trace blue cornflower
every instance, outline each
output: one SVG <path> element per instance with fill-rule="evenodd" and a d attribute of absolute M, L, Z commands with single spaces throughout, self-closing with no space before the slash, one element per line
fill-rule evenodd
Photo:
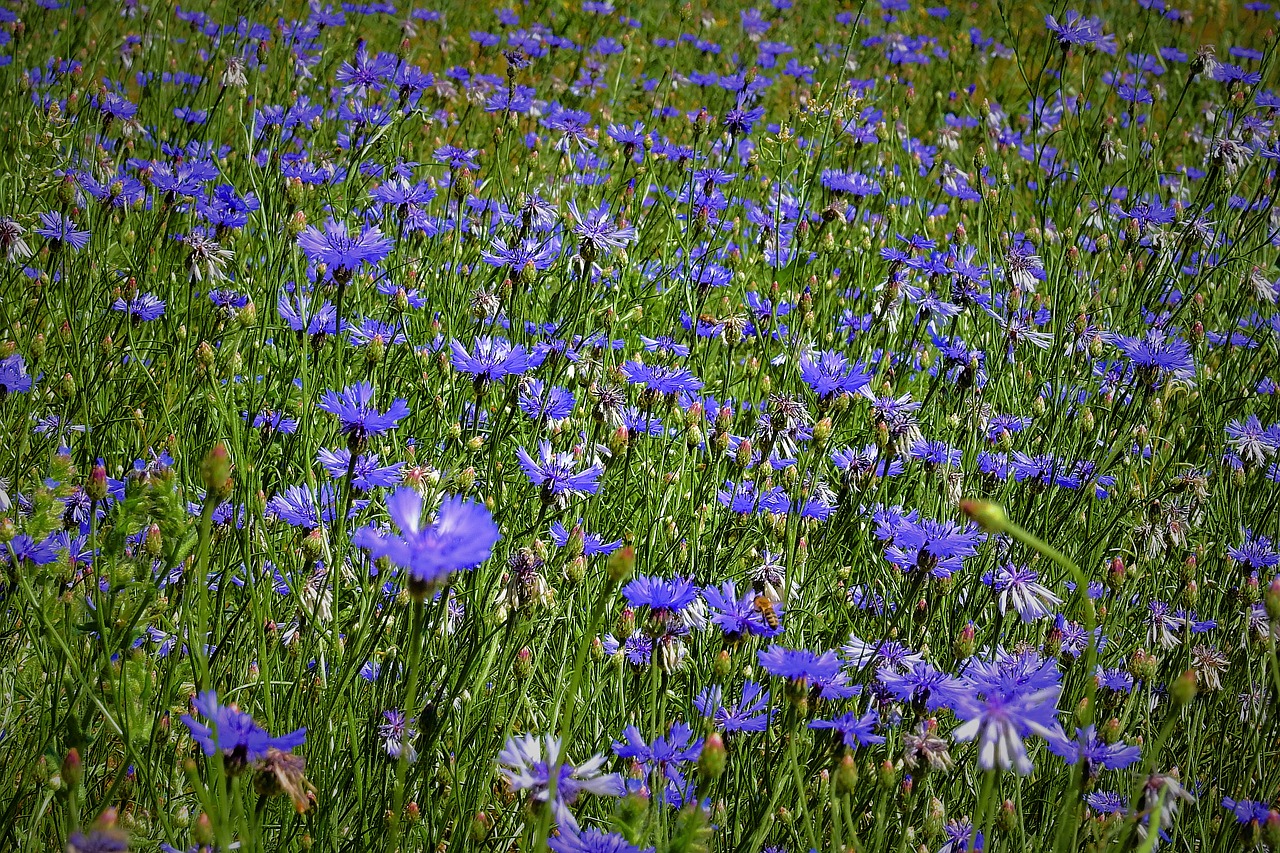
<path fill-rule="evenodd" d="M 334 479 L 344 479 L 350 470 L 352 477 L 351 487 L 361 492 L 393 486 L 399 483 L 404 462 L 397 462 L 387 466 L 379 466 L 379 457 L 375 454 L 358 454 L 355 465 L 351 467 L 351 450 L 344 448 L 333 449 L 321 448 L 317 454 L 317 463 Z"/>
<path fill-rule="evenodd" d="M 1102 20 L 1095 16 L 1085 16 L 1074 10 L 1067 10 L 1061 23 L 1052 15 L 1045 15 L 1045 26 L 1057 40 L 1059 46 L 1065 49 L 1075 46 L 1095 46 L 1102 37 Z"/>
<path fill-rule="evenodd" d="M 1004 657 L 988 667 L 979 666 L 977 673 L 966 673 L 969 688 L 956 691 L 953 712 L 964 723 L 951 734 L 956 741 L 977 741 L 979 767 L 984 770 L 1013 768 L 1019 775 L 1027 775 L 1034 769 L 1022 739 L 1034 733 L 1048 740 L 1063 736 L 1057 720 L 1057 702 L 1062 690 L 1056 669 L 1049 670 L 1050 664 L 1037 666 L 1039 660 L 1024 656 L 1015 658 Z"/>
<path fill-rule="evenodd" d="M 1225 796 L 1222 800 L 1222 806 L 1232 813 L 1237 823 L 1244 824 L 1254 822 L 1265 824 L 1273 811 L 1270 805 L 1264 801 L 1255 801 L 1244 799 L 1238 801 Z"/>
<path fill-rule="evenodd" d="M 938 849 L 937 853 L 981 853 L 984 849 L 984 836 L 980 830 L 976 830 L 971 820 L 963 818 L 959 820 L 950 820 L 943 828 L 945 843 Z"/>
<path fill-rule="evenodd" d="M 712 614 L 710 621 L 718 627 L 728 639 L 736 639 L 749 635 L 772 637 L 782 633 L 781 621 L 784 611 L 780 604 L 769 604 L 775 618 L 772 626 L 755 603 L 756 596 L 749 592 L 739 597 L 734 582 L 730 580 L 723 583 L 719 589 L 711 586 L 703 587 L 702 594 Z"/>
<path fill-rule="evenodd" d="M 518 406 L 523 413 L 532 419 L 544 419 L 551 424 L 557 424 L 570 416 L 575 406 L 575 398 L 572 392 L 559 386 L 547 386 L 542 380 L 536 379 L 523 380 L 518 402 Z"/>
<path fill-rule="evenodd" d="M 827 651 L 820 654 L 803 649 L 793 650 L 775 644 L 757 653 L 760 665 L 769 674 L 787 679 L 799 685 L 806 685 L 817 692 L 820 698 L 828 699 L 847 698 L 861 691 L 861 687 L 849 685 L 847 674 L 842 671 L 842 662 L 835 651 Z"/>
<path fill-rule="evenodd" d="M 52 211 L 40 213 L 38 218 L 41 224 L 34 232 L 50 241 L 51 248 L 55 250 L 59 248 L 64 244 L 68 245 L 74 250 L 82 250 L 87 244 L 91 233 L 87 230 L 79 230 L 71 219 L 60 213 Z"/>
<path fill-rule="evenodd" d="M 812 729 L 830 729 L 840 733 L 845 746 L 850 749 L 855 749 L 859 746 L 884 743 L 886 738 L 873 732 L 879 723 L 879 716 L 875 709 L 871 709 L 859 717 L 853 712 L 848 712 L 831 720 L 813 720 L 808 727 Z"/>
<path fill-rule="evenodd" d="M 491 266 L 509 268 L 514 278 L 518 276 L 527 281 L 530 271 L 546 270 L 555 263 L 560 254 L 561 242 L 556 236 L 544 238 L 527 237 L 509 244 L 505 238 L 499 237 L 495 238 L 488 249 L 482 252 L 481 258 Z"/>
<path fill-rule="evenodd" d="M 383 742 L 383 747 L 388 756 L 393 759 L 399 759 L 403 751 L 409 764 L 417 761 L 417 752 L 413 744 L 418 735 L 417 727 L 414 721 L 408 721 L 404 712 L 397 709 L 390 709 L 383 712 L 384 723 L 378 725 L 378 733 Z"/>
<path fill-rule="evenodd" d="M 531 359 L 527 350 L 521 345 L 513 345 L 504 338 L 481 336 L 474 343 L 474 354 L 470 353 L 459 340 L 450 341 L 451 363 L 456 370 L 472 376 L 476 382 L 496 382 L 509 375 L 519 376 L 531 367 Z"/>
<path fill-rule="evenodd" d="M 32 377 L 28 374 L 25 361 L 20 353 L 14 353 L 0 360 L 0 397 L 10 393 L 26 393 L 32 386 Z"/>
<path fill-rule="evenodd" d="M 233 706 L 219 705 L 215 691 L 210 690 L 201 693 L 190 703 L 209 724 L 199 722 L 190 715 L 182 715 L 181 720 L 208 757 L 221 752 L 228 773 L 234 775 L 253 763 L 266 758 L 270 748 L 287 752 L 304 743 L 306 728 L 301 728 L 281 737 L 273 737 L 258 725 L 249 714 L 240 711 Z"/>
<path fill-rule="evenodd" d="M 579 825 L 568 808 L 584 793 L 606 796 L 623 796 L 625 787 L 619 774 L 603 772 L 605 759 L 598 755 L 577 766 L 564 759 L 559 739 L 549 735 L 542 738 L 532 734 L 509 737 L 498 757 L 498 770 L 506 779 L 512 791 L 526 791 L 532 802 L 549 806 L 556 822 L 561 828 L 576 833 Z M 555 797 L 551 799 L 551 781 L 553 772 L 556 776 Z"/>
<path fill-rule="evenodd" d="M 432 524 L 424 523 L 422 497 L 411 487 L 400 487 L 386 500 L 387 510 L 400 532 L 399 536 L 381 532 L 368 525 L 356 531 L 352 542 L 369 551 L 372 558 L 386 557 L 394 564 L 408 570 L 410 593 L 422 599 L 430 589 L 442 583 L 453 572 L 473 568 L 488 559 L 501 535 L 488 509 L 482 504 L 456 496 L 445 497 Z"/>
<path fill-rule="evenodd" d="M 1160 376 L 1167 373 L 1178 379 L 1190 379 L 1194 377 L 1196 366 L 1188 344 L 1184 339 L 1169 336 L 1161 329 L 1150 329 L 1144 336 L 1111 335 L 1111 341 L 1133 364 L 1141 380 L 1148 384 L 1154 384 Z"/>
<path fill-rule="evenodd" d="M 657 613 L 668 613 L 681 611 L 693 604 L 698 598 L 698 588 L 690 578 L 663 578 L 648 576 L 639 576 L 630 581 L 622 590 L 622 594 L 633 607 L 646 607 Z"/>
<path fill-rule="evenodd" d="M 962 458 L 962 451 L 948 446 L 945 442 L 934 440 L 926 440 L 922 439 L 912 443 L 909 449 L 909 454 L 911 458 L 931 466 L 949 466 L 955 468 L 959 468 Z"/>
<path fill-rule="evenodd" d="M 554 544 L 558 547 L 565 547 L 572 536 L 580 536 L 582 543 L 582 555 L 588 558 L 600 555 L 608 555 L 622 546 L 623 540 L 619 539 L 608 542 L 604 542 L 601 536 L 584 532 L 582 519 L 579 519 L 572 531 L 566 529 L 560 521 L 553 522 L 550 527 L 549 534 Z"/>
<path fill-rule="evenodd" d="M 660 783 L 665 783 L 663 792 L 659 796 L 661 800 L 673 804 L 687 802 L 692 799 L 693 781 L 686 778 L 683 771 L 691 764 L 698 760 L 704 742 L 702 738 L 694 738 L 692 729 L 684 722 L 676 721 L 665 736 L 660 735 L 647 743 L 636 726 L 627 726 L 622 733 L 623 740 L 613 742 L 612 747 L 615 754 L 634 763 L 644 770 L 646 775 Z"/>
<path fill-rule="evenodd" d="M 337 494 L 331 484 L 324 484 L 314 491 L 306 483 L 292 486 L 268 500 L 265 508 L 268 515 L 281 519 L 291 526 L 307 529 L 315 529 L 332 522 L 337 514 Z M 348 515 L 349 519 L 368 505 L 368 500 L 355 500 Z"/>
<path fill-rule="evenodd" d="M 599 257 L 609 255 L 616 249 L 623 249 L 636 238 L 636 230 L 628 226 L 620 226 L 611 220 L 608 204 L 604 203 L 597 208 L 581 213 L 574 201 L 570 201 L 568 208 L 574 223 L 571 230 L 578 238 L 579 253 L 583 259 L 589 262 Z"/>
<path fill-rule="evenodd" d="M 638 849 L 619 834 L 603 832 L 595 829 L 589 829 L 582 832 L 563 831 L 558 835 L 547 840 L 548 847 L 555 853 L 653 853 L 653 848 Z"/>
<path fill-rule="evenodd" d="M 1025 624 L 1051 615 L 1055 607 L 1062 604 L 1062 599 L 1038 581 L 1038 575 L 1032 568 L 1005 563 L 984 574 L 982 581 L 998 593 L 998 607 L 1002 614 L 1011 609 L 1016 611 Z"/>
<path fill-rule="evenodd" d="M 313 305 L 311 296 L 298 287 L 290 294 L 287 284 L 280 292 L 277 302 L 277 311 L 293 331 L 311 336 L 324 335 L 336 335 L 338 331 L 338 319 L 336 309 L 331 302 L 325 300 L 318 306 Z"/>
<path fill-rule="evenodd" d="M 12 549 L 13 558 L 19 563 L 29 563 L 35 565 L 46 565 L 54 562 L 58 556 L 58 552 L 55 541 L 52 536 L 38 542 L 26 533 L 17 535 L 7 543 L 7 547 L 4 551 L 0 551 L 0 556 L 6 564 L 10 561 L 9 549 Z"/>
<path fill-rule="evenodd" d="M 877 670 L 877 680 L 888 693 L 903 702 L 918 703 L 931 712 L 944 707 L 952 707 L 958 700 L 958 693 L 966 688 L 961 681 L 947 673 L 938 670 L 924 660 L 917 660 L 904 669 L 882 666 Z"/>
<path fill-rule="evenodd" d="M 906 572 L 919 570 L 940 578 L 946 578 L 961 568 L 963 558 L 976 554 L 978 545 L 986 538 L 975 526 L 962 527 L 954 522 L 923 519 L 917 522 L 906 523 L 896 532 L 893 543 L 885 551 L 886 559 Z"/>
<path fill-rule="evenodd" d="M 1077 728 L 1075 740 L 1067 737 L 1065 732 L 1057 733 L 1047 740 L 1049 750 L 1061 758 L 1069 765 L 1074 765 L 1084 760 L 1087 773 L 1092 776 L 1096 775 L 1100 769 L 1119 770 L 1128 767 L 1138 761 L 1141 756 L 1141 748 L 1121 742 L 1107 743 L 1099 740 L 1095 727 L 1090 725 L 1082 729 Z"/>
<path fill-rule="evenodd" d="M 166 303 L 150 293 L 138 293 L 126 300 L 122 297 L 116 298 L 110 307 L 115 311 L 125 313 L 135 323 L 154 321 L 164 315 Z"/>
<path fill-rule="evenodd" d="M 347 226 L 329 217 L 322 229 L 310 225 L 298 236 L 298 244 L 311 264 L 324 264 L 336 282 L 344 283 L 350 279 L 352 273 L 366 263 L 373 265 L 380 263 L 392 250 L 393 242 L 373 226 L 363 226 L 356 232 L 349 231 Z"/>
<path fill-rule="evenodd" d="M 521 467 L 534 485 L 540 487 L 543 500 L 548 503 L 554 502 L 563 505 L 572 498 L 595 494 L 598 490 L 598 481 L 603 472 L 603 466 L 596 464 L 577 472 L 574 454 L 565 452 L 559 453 L 553 452 L 550 442 L 544 440 L 539 443 L 538 458 L 534 458 L 522 447 L 516 451 Z"/>
<path fill-rule="evenodd" d="M 1256 572 L 1269 570 L 1280 564 L 1280 555 L 1272 545 L 1271 540 L 1265 536 L 1254 536 L 1251 530 L 1245 530 L 1243 540 L 1239 546 L 1229 546 L 1227 550 L 1228 556 L 1243 567 L 1246 572 Z"/>
<path fill-rule="evenodd" d="M 699 391 L 704 384 L 687 369 L 679 366 L 665 367 L 647 365 L 635 360 L 629 360 L 622 365 L 622 373 L 630 384 L 640 385 L 656 394 L 665 395 L 674 395 L 682 392 L 693 393 Z"/>
<path fill-rule="evenodd" d="M 374 388 L 370 383 L 361 381 L 350 386 L 340 393 L 329 390 L 322 395 L 318 408 L 338 417 L 342 434 L 347 435 L 350 446 L 357 448 L 364 446 L 370 436 L 378 435 L 396 427 L 398 421 L 409 415 L 407 400 L 394 399 L 386 412 L 379 412 L 374 406 Z"/>
<path fill-rule="evenodd" d="M 851 363 L 845 355 L 837 351 L 820 351 L 800 357 L 799 365 L 800 373 L 802 378 L 821 399 L 828 399 L 838 393 L 851 394 L 866 393 L 874 374 L 858 363 Z"/>
<path fill-rule="evenodd" d="M 732 706 L 723 703 L 723 689 L 718 685 L 706 688 L 694 699 L 694 704 L 705 717 L 711 718 L 716 728 L 728 732 L 759 732 L 767 730 L 772 714 L 769 707 L 770 693 L 757 682 L 748 680 L 744 683 L 740 702 Z"/>

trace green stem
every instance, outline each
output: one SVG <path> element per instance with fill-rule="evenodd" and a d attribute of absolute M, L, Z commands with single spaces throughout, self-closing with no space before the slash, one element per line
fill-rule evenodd
<path fill-rule="evenodd" d="M 410 727 L 415 725 L 419 711 L 417 707 L 417 696 L 422 650 L 424 644 L 425 598 L 415 597 L 412 608 L 412 618 L 410 635 L 409 670 L 404 710 L 405 734 L 397 764 L 390 829 L 387 839 L 387 850 L 394 850 L 398 848 L 405 794 L 405 785 L 409 760 L 409 740 Z"/>

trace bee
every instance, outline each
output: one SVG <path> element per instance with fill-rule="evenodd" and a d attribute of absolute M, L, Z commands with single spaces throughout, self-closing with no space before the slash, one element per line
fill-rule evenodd
<path fill-rule="evenodd" d="M 718 318 L 709 313 L 702 313 L 698 315 L 698 321 L 705 324 L 714 326 L 718 324 L 719 322 Z"/>
<path fill-rule="evenodd" d="M 763 594 L 757 594 L 753 601 L 753 606 L 761 615 L 771 630 L 778 630 L 780 621 L 773 603 L 768 597 Z"/>

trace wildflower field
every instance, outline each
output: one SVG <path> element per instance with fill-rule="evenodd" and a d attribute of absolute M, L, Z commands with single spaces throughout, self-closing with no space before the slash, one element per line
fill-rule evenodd
<path fill-rule="evenodd" d="M 566 853 L 1280 851 L 1280 131 L 1275 29 L 1280 2 L 1089 2 L 720 0 L 689 3 L 531 0 L 524 4 L 0 1 L 0 851 L 539 851 Z"/>

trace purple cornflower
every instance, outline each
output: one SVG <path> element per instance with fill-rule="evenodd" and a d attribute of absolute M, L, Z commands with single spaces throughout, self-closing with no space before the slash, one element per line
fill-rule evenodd
<path fill-rule="evenodd" d="M 341 284 L 349 280 L 353 272 L 366 263 L 377 265 L 392 251 L 393 241 L 382 234 L 375 226 L 362 226 L 358 232 L 350 232 L 346 226 L 329 217 L 322 229 L 310 225 L 298 236 L 298 244 L 311 264 L 325 264 L 335 281 Z"/>
<path fill-rule="evenodd" d="M 374 388 L 369 382 L 358 382 L 339 393 L 327 389 L 316 407 L 339 418 L 342 433 L 348 437 L 349 444 L 356 449 L 365 445 L 369 436 L 378 435 L 396 427 L 398 421 L 409 415 L 407 400 L 394 399 L 386 412 L 379 412 L 374 406 Z"/>
<path fill-rule="evenodd" d="M 40 213 L 38 218 L 41 224 L 34 232 L 50 241 L 51 248 L 55 250 L 65 244 L 77 251 L 83 249 L 87 244 L 91 233 L 87 230 L 78 230 L 72 220 L 64 215 L 53 211 Z"/>
<path fill-rule="evenodd" d="M 513 792 L 526 791 L 534 803 L 549 804 L 556 823 L 562 828 L 577 833 L 578 823 L 568 808 L 584 793 L 606 796 L 622 796 L 626 791 L 619 774 L 603 772 L 605 760 L 600 754 L 577 766 L 563 759 L 560 740 L 550 735 L 541 738 L 532 734 L 509 737 L 498 757 L 498 769 Z M 551 780 L 554 773 L 556 780 L 554 800 L 551 799 Z"/>
<path fill-rule="evenodd" d="M 860 746 L 885 743 L 885 737 L 873 733 L 879 722 L 879 716 L 875 709 L 871 709 L 859 717 L 853 712 L 848 712 L 831 720 L 815 720 L 808 725 L 812 729 L 830 729 L 839 733 L 845 746 L 849 749 L 855 749 Z"/>
<path fill-rule="evenodd" d="M 138 293 L 126 300 L 122 297 L 118 297 L 112 304 L 112 310 L 126 314 L 132 322 L 136 323 L 153 321 L 164 315 L 166 306 L 165 302 L 150 293 Z"/>
<path fill-rule="evenodd" d="M 577 472 L 574 454 L 566 452 L 554 452 L 549 441 L 539 441 L 538 458 L 534 458 L 522 447 L 516 451 L 521 467 L 534 485 L 540 487 L 543 500 L 548 503 L 555 502 L 561 505 L 574 498 L 594 494 L 598 491 L 598 481 L 603 472 L 603 466 L 597 463 Z"/>
<path fill-rule="evenodd" d="M 636 230 L 629 226 L 620 226 L 611 220 L 609 207 L 607 203 L 584 213 L 580 212 L 575 202 L 571 200 L 568 206 L 573 222 L 572 231 L 578 238 L 579 254 L 588 262 L 610 254 L 616 249 L 623 249 L 636 238 Z"/>
<path fill-rule="evenodd" d="M 1034 770 L 1022 739 L 1034 733 L 1048 740 L 1061 736 L 1061 729 L 1057 721 L 1057 701 L 1062 691 L 1059 683 L 1037 689 L 1017 687 L 982 692 L 982 685 L 972 692 L 958 691 L 954 710 L 957 718 L 964 721 L 951 735 L 957 741 L 977 741 L 979 767 L 984 770 L 1013 768 L 1019 775 L 1028 775 Z"/>
<path fill-rule="evenodd" d="M 501 535 L 485 505 L 456 496 L 445 497 L 432 523 L 425 523 L 423 498 L 411 487 L 400 487 L 386 501 L 388 513 L 399 529 L 400 535 L 385 534 L 369 526 L 358 529 L 352 539 L 355 544 L 369 551 L 372 558 L 386 557 L 394 564 L 408 570 L 410 593 L 420 598 L 454 572 L 473 568 L 488 559 Z"/>
<path fill-rule="evenodd" d="M 853 394 L 866 393 L 874 374 L 857 363 L 851 363 L 845 355 L 837 351 L 819 351 L 801 357 L 799 363 L 801 377 L 821 399 L 828 399 L 838 393 Z"/>
<path fill-rule="evenodd" d="M 527 350 L 521 345 L 513 345 L 504 338 L 481 336 L 474 343 L 474 354 L 470 353 L 458 339 L 451 341 L 450 348 L 451 354 L 450 361 L 455 370 L 472 376 L 475 382 L 496 382 L 509 375 L 519 376 L 530 368 L 531 361 Z"/>
<path fill-rule="evenodd" d="M 199 722 L 190 715 L 182 715 L 181 720 L 208 757 L 221 752 L 228 773 L 234 775 L 253 763 L 267 757 L 268 750 L 273 748 L 287 753 L 305 742 L 305 727 L 279 737 L 273 737 L 258 725 L 249 714 L 240 711 L 233 706 L 220 706 L 215 691 L 201 692 L 190 704 L 207 720 L 208 724 Z"/>
<path fill-rule="evenodd" d="M 718 685 L 706 688 L 694 699 L 694 703 L 702 715 L 711 719 L 717 728 L 727 732 L 759 732 L 767 730 L 772 714 L 768 709 L 770 693 L 758 683 L 750 680 L 744 683 L 740 702 L 732 706 L 726 705 L 723 700 L 723 689 Z"/>
<path fill-rule="evenodd" d="M 407 762 L 414 763 L 417 759 L 417 752 L 413 745 L 418 733 L 416 725 L 411 721 L 406 722 L 406 716 L 402 710 L 391 709 L 383 712 L 384 723 L 379 725 L 378 732 L 383 741 L 383 748 L 390 758 L 399 759 L 402 751 L 407 753 Z"/>
<path fill-rule="evenodd" d="M 1002 614 L 1011 609 L 1016 611 L 1024 623 L 1029 623 L 1053 614 L 1053 608 L 1061 604 L 1062 600 L 1045 586 L 1039 583 L 1037 573 L 1028 567 L 1005 563 L 985 574 L 981 580 L 997 592 L 999 610 Z"/>
<path fill-rule="evenodd" d="M 692 729 L 686 724 L 678 721 L 672 725 L 667 736 L 660 735 L 647 742 L 635 726 L 627 726 L 622 733 L 623 740 L 613 742 L 612 747 L 615 754 L 644 770 L 646 776 L 665 784 L 661 797 L 669 804 L 676 805 L 692 800 L 693 784 L 683 773 L 687 766 L 698 760 L 704 742 L 702 738 L 694 738 Z"/>

